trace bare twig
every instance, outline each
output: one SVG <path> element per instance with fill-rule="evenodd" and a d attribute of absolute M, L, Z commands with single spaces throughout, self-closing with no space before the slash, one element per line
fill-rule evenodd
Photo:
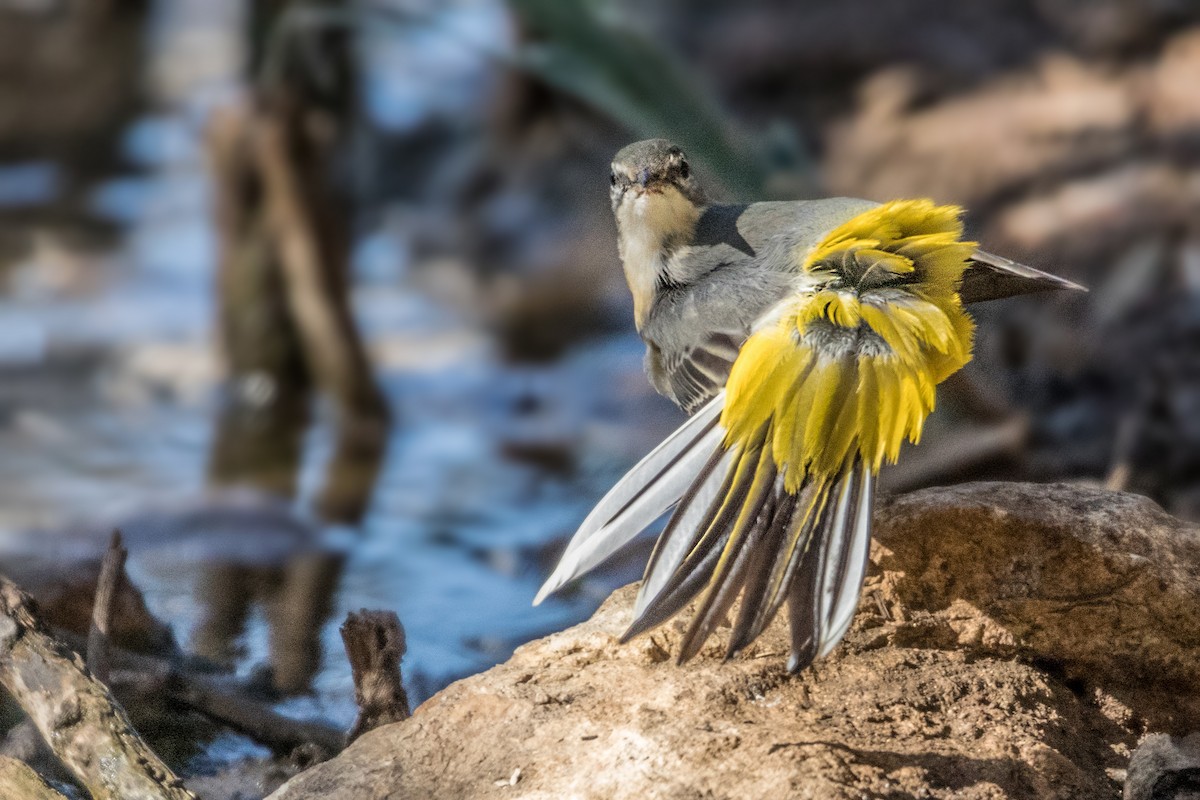
<path fill-rule="evenodd" d="M 20 800 L 65 800 L 65 796 L 60 793 L 47 784 L 44 779 L 23 762 L 0 755 L 0 798 L 20 798 Z"/>
<path fill-rule="evenodd" d="M 341 750 L 344 743 L 342 735 L 336 728 L 320 723 L 292 719 L 272 710 L 267 704 L 248 698 L 244 693 L 221 686 L 211 679 L 176 675 L 167 686 L 171 699 L 234 729 L 270 748 L 277 754 L 286 755 L 301 746 L 315 744 L 325 752 L 325 758 L 331 757 Z"/>
<path fill-rule="evenodd" d="M 109 646 L 115 599 L 124 575 L 124 568 L 128 551 L 123 547 L 120 530 L 114 530 L 110 544 L 102 560 L 94 601 L 92 621 L 88 635 L 86 652 L 88 668 L 94 678 L 103 683 L 108 683 L 110 671 Z"/>
<path fill-rule="evenodd" d="M 396 614 L 389 611 L 364 611 L 348 614 L 340 630 L 352 671 L 359 714 L 346 739 L 350 743 L 366 732 L 382 725 L 407 719 L 411 716 L 407 695 L 402 684 L 400 662 L 406 651 L 405 632 Z"/>
<path fill-rule="evenodd" d="M 33 601 L 12 582 L 0 576 L 0 682 L 19 703 L 60 760 L 96 800 L 196 800 L 194 796 L 136 733 L 124 712 L 107 688 L 88 674 L 78 656 L 52 638 L 43 622 L 36 616 Z"/>

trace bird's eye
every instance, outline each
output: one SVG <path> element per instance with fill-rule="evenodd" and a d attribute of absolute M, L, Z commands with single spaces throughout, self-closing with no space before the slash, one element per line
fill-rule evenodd
<path fill-rule="evenodd" d="M 682 179 L 688 179 L 690 172 L 690 168 L 688 162 L 681 160 L 679 168 L 679 174 Z"/>
<path fill-rule="evenodd" d="M 617 182 L 617 177 L 614 170 L 610 174 L 610 186 L 616 186 Z"/>

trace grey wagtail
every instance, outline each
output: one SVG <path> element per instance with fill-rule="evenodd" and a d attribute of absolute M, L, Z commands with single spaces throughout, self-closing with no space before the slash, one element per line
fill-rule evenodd
<path fill-rule="evenodd" d="M 727 648 L 729 658 L 755 639 L 787 601 L 792 639 L 788 669 L 796 672 L 833 649 L 847 632 L 857 604 L 868 557 L 874 480 L 883 463 L 895 463 L 903 440 L 916 442 L 935 401 L 935 386 L 970 361 L 974 326 L 963 304 L 1048 289 L 1082 289 L 1077 284 L 988 253 L 962 238 L 961 209 L 922 199 L 879 203 L 849 198 L 733 205 L 709 204 L 682 150 L 664 139 L 629 144 L 614 157 L 610 181 L 624 272 L 633 296 L 636 326 L 647 347 L 644 363 L 653 386 L 693 416 L 618 482 L 585 519 L 534 603 L 595 566 L 675 505 L 647 566 L 625 641 L 668 620 L 699 594 L 698 607 L 681 641 L 678 662 L 692 658 L 741 596 Z"/>

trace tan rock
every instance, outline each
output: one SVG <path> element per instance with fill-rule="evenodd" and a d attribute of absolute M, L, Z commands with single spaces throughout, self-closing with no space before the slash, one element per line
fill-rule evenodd
<path fill-rule="evenodd" d="M 923 631 L 951 630 L 941 635 L 979 655 L 1018 656 L 1070 682 L 1079 691 L 1107 693 L 1140 715 L 1148 728 L 1182 735 L 1200 728 L 1200 527 L 1175 519 L 1145 497 L 1062 484 L 1042 485 L 991 483 L 921 491 L 883 502 L 877 512 L 875 562 L 883 570 L 876 583 L 885 602 L 898 603 L 912 621 L 891 633 L 909 646 L 921 646 Z"/>
<path fill-rule="evenodd" d="M 1128 752 L 1145 724 L 1185 728 L 1200 693 L 1192 676 L 1200 609 L 1200 533 L 1141 498 L 1069 486 L 980 484 L 911 494 L 880 504 L 877 563 L 852 633 L 832 657 L 797 677 L 785 674 L 785 627 L 777 623 L 740 658 L 722 664 L 719 635 L 694 662 L 679 668 L 670 658 L 680 634 L 672 625 L 623 647 L 615 642 L 629 618 L 633 587 L 617 591 L 590 621 L 523 647 L 505 664 L 452 685 L 419 708 L 411 720 L 367 733 L 337 758 L 301 774 L 271 796 L 275 800 L 362 798 L 821 798 L 902 797 L 1067 799 L 1118 797 Z"/>

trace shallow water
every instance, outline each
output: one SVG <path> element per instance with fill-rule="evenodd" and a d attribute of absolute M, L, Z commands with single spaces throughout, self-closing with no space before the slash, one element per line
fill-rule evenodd
<path fill-rule="evenodd" d="M 286 686 L 313 688 L 281 704 L 288 711 L 348 725 L 354 714 L 352 685 L 336 627 L 348 611 L 364 608 L 394 609 L 406 627 L 409 651 L 403 669 L 415 703 L 455 679 L 505 660 L 516 645 L 586 617 L 610 588 L 637 576 L 631 562 L 536 610 L 529 602 L 563 540 L 613 480 L 675 425 L 677 412 L 650 394 L 642 374 L 640 343 L 631 335 L 598 339 L 570 351 L 559 363 L 536 367 L 504 365 L 482 329 L 395 282 L 363 286 L 358 307 L 396 422 L 365 520 L 355 528 L 325 525 L 305 513 L 305 500 L 319 482 L 331 444 L 329 428 L 321 418 L 308 438 L 299 501 L 289 506 L 241 492 L 206 493 L 205 469 L 217 406 L 217 376 L 209 326 L 212 298 L 207 275 L 145 262 L 131 253 L 129 238 L 116 251 L 71 269 L 87 273 L 90 289 L 39 287 L 46 269 L 31 261 L 14 269 L 0 303 L 0 340 L 30 344 L 0 362 L 0 561 L 28 555 L 65 563 L 100 552 L 111 525 L 121 526 L 130 549 L 129 572 L 155 614 L 170 624 L 186 649 L 225 658 L 246 675 L 269 663 Z M 225 743 L 217 752 L 245 753 Z M 310 614 L 288 613 L 297 603 Z"/>
<path fill-rule="evenodd" d="M 230 4 L 183 1 L 160 3 L 154 36 L 158 80 L 174 103 L 131 124 L 126 138 L 129 155 L 146 173 L 110 179 L 93 193 L 92 207 L 121 231 L 113 243 L 98 248 L 66 246 L 51 232 L 29 232 L 36 246 L 16 263 L 0 268 L 0 566 L 32 561 L 63 565 L 100 553 L 114 524 L 127 536 L 130 576 L 185 649 L 223 661 L 247 677 L 267 669 L 284 693 L 281 709 L 348 727 L 354 715 L 352 686 L 337 628 L 347 612 L 361 608 L 395 610 L 407 630 L 404 675 L 414 704 L 453 680 L 503 661 L 521 643 L 585 618 L 612 587 L 637 577 L 636 555 L 535 610 L 529 603 L 565 539 L 611 482 L 678 423 L 680 414 L 650 391 L 641 370 L 641 345 L 632 333 L 584 341 L 551 365 L 506 365 L 482 323 L 469 313 L 440 307 L 412 287 L 403 240 L 376 233 L 361 251 L 354 306 L 394 416 L 385 461 L 361 525 L 327 525 L 308 512 L 332 446 L 327 414 L 319 413 L 307 440 L 296 500 L 281 501 L 244 491 L 208 488 L 206 470 L 219 402 L 220 369 L 212 334 L 215 249 L 200 143 L 202 114 L 230 90 Z M 207 770 L 260 751 L 237 736 L 223 736 L 196 752 L 189 771 Z M 44 168 L 4 173 L 9 181 L 45 181 Z M 184 71 L 169 54 L 207 54 Z M 373 102 L 386 104 L 388 95 L 376 86 Z"/>

